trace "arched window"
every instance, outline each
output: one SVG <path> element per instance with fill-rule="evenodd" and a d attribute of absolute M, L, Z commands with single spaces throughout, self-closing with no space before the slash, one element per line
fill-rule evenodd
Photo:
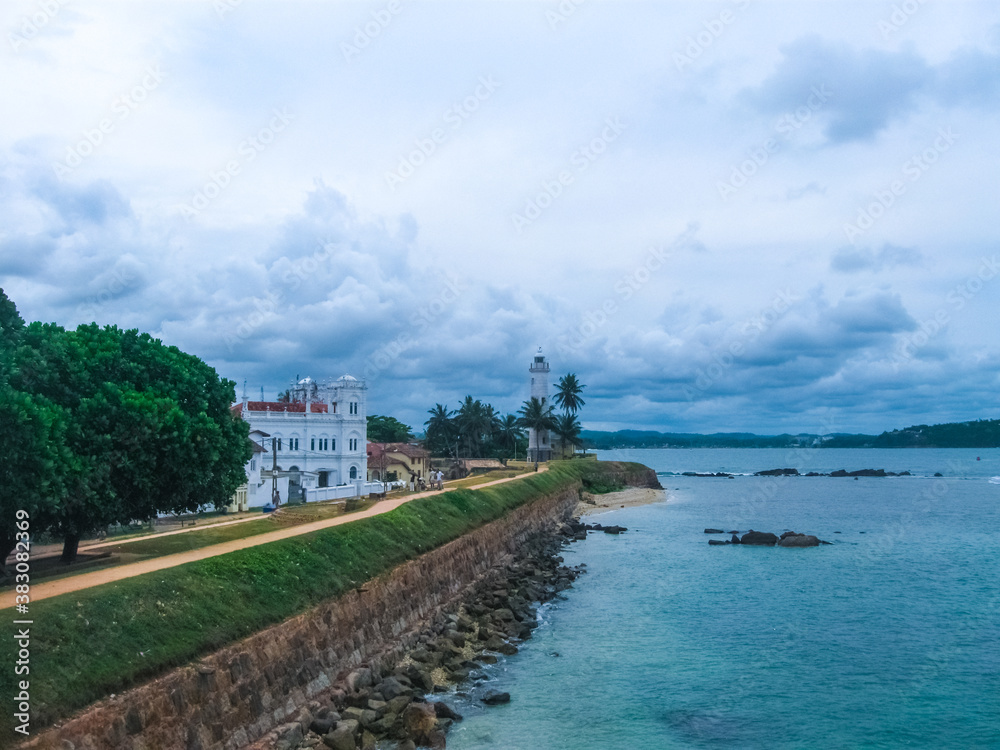
<path fill-rule="evenodd" d="M 356 466 L 352 466 L 349 473 L 350 479 L 357 479 L 358 471 L 357 467 Z"/>

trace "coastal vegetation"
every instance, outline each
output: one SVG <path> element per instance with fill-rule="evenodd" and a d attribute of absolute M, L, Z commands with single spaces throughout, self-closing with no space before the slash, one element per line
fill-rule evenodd
<path fill-rule="evenodd" d="M 495 458 L 504 460 L 527 455 L 527 438 L 517 417 L 511 414 L 502 414 L 491 405 L 468 395 L 457 410 L 450 410 L 446 405 L 436 404 L 429 412 L 429 418 L 425 423 L 425 446 L 435 456 L 455 458 Z"/>
<path fill-rule="evenodd" d="M 192 512 L 204 506 L 227 504 L 236 488 L 245 481 L 244 463 L 252 457 L 247 425 L 228 411 L 235 398 L 234 382 L 218 378 L 216 371 L 198 358 L 138 331 L 88 324 L 69 331 L 55 324 L 24 323 L 12 301 L 0 290 L 0 507 L 0 562 L 14 549 L 15 511 L 28 512 L 32 536 L 46 532 L 63 541 L 63 561 L 74 560 L 81 537 L 109 525 L 149 520 L 161 512 Z"/>
<path fill-rule="evenodd" d="M 552 431 L 560 441 L 563 452 L 580 444 L 581 425 L 575 415 L 585 403 L 581 396 L 584 387 L 571 372 L 562 377 L 556 387 L 554 403 L 562 408 L 564 414 L 556 415 L 554 405 L 541 398 L 533 397 L 524 402 L 516 414 L 502 414 L 491 405 L 468 395 L 456 411 L 440 403 L 428 410 L 429 418 L 425 423 L 425 446 L 435 456 L 457 458 L 494 458 L 505 460 L 527 455 L 528 444 L 526 430 Z"/>
<path fill-rule="evenodd" d="M 966 422 L 941 424 L 931 426 L 919 425 L 883 433 L 874 440 L 872 447 L 884 448 L 909 447 L 976 448 L 1000 447 L 1000 420 L 978 420 Z"/>
<path fill-rule="evenodd" d="M 33 636 L 47 648 L 32 654 L 32 692 L 37 726 L 46 725 L 109 694 L 114 694 L 304 611 L 325 600 L 339 596 L 406 561 L 446 543 L 541 496 L 573 486 L 598 484 L 604 476 L 645 469 L 639 465 L 613 462 L 577 461 L 554 464 L 548 471 L 480 490 L 456 490 L 404 505 L 388 513 L 328 529 L 77 592 L 32 603 Z M 13 670 L 0 674 L 0 689 L 13 694 Z M 13 664 L 15 643 L 11 639 L 2 652 Z M 9 731 L 11 718 L 8 713 L 0 731 Z"/>
<path fill-rule="evenodd" d="M 748 433 L 717 433 L 713 434 L 667 433 L 653 431 L 625 430 L 615 432 L 583 431 L 581 435 L 585 445 L 591 448 L 604 450 L 626 448 L 782 448 L 805 447 L 830 448 L 987 448 L 1000 447 L 1000 420 L 981 420 L 933 425 L 920 425 L 884 432 L 878 435 L 840 433 L 828 435 L 808 434 L 765 436 Z"/>
<path fill-rule="evenodd" d="M 385 443 L 406 443 L 412 441 L 414 437 L 411 428 L 407 425 L 392 417 L 376 415 L 368 415 L 367 420 L 367 438 L 368 442 Z"/>

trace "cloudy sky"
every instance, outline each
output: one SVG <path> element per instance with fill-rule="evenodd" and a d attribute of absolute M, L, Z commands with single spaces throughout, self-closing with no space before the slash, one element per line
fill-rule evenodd
<path fill-rule="evenodd" d="M 136 326 L 208 361 L 223 375 L 271 399 L 297 375 L 367 377 L 371 410 L 420 426 L 435 401 L 454 406 L 467 392 L 511 412 L 527 397 L 527 363 L 541 345 L 557 374 L 573 371 L 587 385 L 584 427 L 704 431 L 879 431 L 914 423 L 1000 417 L 998 168 L 1000 164 L 1000 10 L 994 2 L 915 0 L 840 2 L 556 0 L 485 2 L 354 2 L 6 0 L 1 11 L 0 80 L 5 105 L 0 137 L 0 283 L 28 320 Z"/>

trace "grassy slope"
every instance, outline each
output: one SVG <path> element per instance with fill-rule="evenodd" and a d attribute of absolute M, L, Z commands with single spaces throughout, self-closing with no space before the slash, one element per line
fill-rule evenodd
<path fill-rule="evenodd" d="M 296 538 L 285 540 L 31 604 L 32 633 L 31 692 L 34 717 L 32 732 L 111 693 L 117 693 L 345 593 L 362 582 L 499 517 L 543 493 L 558 490 L 582 478 L 586 486 L 600 480 L 602 464 L 581 461 L 553 465 L 548 472 L 482 490 L 461 490 L 409 503 L 389 513 Z M 13 668 L 0 670 L 0 695 L 15 695 Z M 11 737 L 12 716 L 7 711 L 0 715 L 0 737 Z M 13 638 L 7 637 L 1 650 L 8 666 L 15 662 Z M 5 610 L 8 622 L 14 618 L 12 610 Z"/>
<path fill-rule="evenodd" d="M 285 528 L 343 515 L 345 511 L 344 504 L 318 503 L 313 505 L 292 506 L 278 515 L 268 515 L 249 522 L 220 526 L 212 526 L 176 534 L 152 538 L 133 537 L 134 541 L 100 548 L 92 552 L 108 552 L 118 556 L 99 566 L 103 569 L 109 569 L 147 559 L 185 552 L 237 539 L 241 539 L 281 530 Z M 94 571 L 96 566 L 61 567 L 53 558 L 40 565 L 34 562 L 32 579 L 35 583 L 52 581 Z M 12 590 L 16 582 L 12 576 L 8 578 L 0 590 Z M 371 507 L 372 502 L 365 501 L 358 504 L 356 510 L 360 511 Z M 86 555 L 87 547 L 81 551 Z"/>

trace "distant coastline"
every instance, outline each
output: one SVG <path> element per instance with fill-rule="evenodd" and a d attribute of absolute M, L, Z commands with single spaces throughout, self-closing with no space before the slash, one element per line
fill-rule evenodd
<path fill-rule="evenodd" d="M 751 433 L 717 433 L 713 434 L 675 433 L 635 430 L 622 430 L 615 432 L 585 430 L 580 434 L 588 449 L 603 450 L 649 448 L 898 448 L 1000 448 L 1000 420 L 977 420 L 968 422 L 913 426 L 876 435 L 840 433 L 822 435 L 805 433 L 770 436 Z"/>

